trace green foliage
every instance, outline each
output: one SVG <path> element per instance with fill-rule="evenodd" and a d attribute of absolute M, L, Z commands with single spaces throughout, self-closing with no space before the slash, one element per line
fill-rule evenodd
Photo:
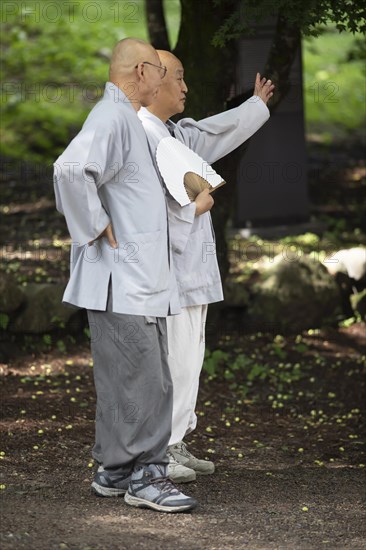
<path fill-rule="evenodd" d="M 163 0 L 163 5 L 166 23 L 168 31 L 169 41 L 171 50 L 173 51 L 177 43 L 180 26 L 181 14 L 181 4 L 180 0 Z"/>
<path fill-rule="evenodd" d="M 140 0 L 134 2 L 105 0 L 101 3 L 94 3 L 83 0 L 74 3 L 61 1 L 47 3 L 31 0 L 19 1 L 8 3 L 12 9 L 3 6 L 2 31 L 2 125 L 1 129 L 2 151 L 6 155 L 37 160 L 53 161 L 80 128 L 91 107 L 102 93 L 104 84 L 108 77 L 109 58 L 113 47 L 117 41 L 127 36 L 147 38 L 145 24 L 144 3 Z"/>
<path fill-rule="evenodd" d="M 228 358 L 228 354 L 220 350 L 215 350 L 211 353 L 206 347 L 205 353 L 205 357 L 203 367 L 204 371 L 210 376 L 215 376 L 218 371 L 219 366 L 223 364 Z"/>
<path fill-rule="evenodd" d="M 339 34 L 334 26 L 329 28 L 318 38 L 308 37 L 303 42 L 304 72 L 304 95 L 307 131 L 321 133 L 325 139 L 327 135 L 340 138 L 345 134 L 353 129 L 364 125 L 365 117 L 365 92 L 364 88 L 365 68 L 364 60 L 361 58 L 364 54 L 359 47 L 361 39 L 360 35 L 353 36 L 349 33 Z"/>
<path fill-rule="evenodd" d="M 287 354 L 278 344 L 274 343 L 273 346 L 273 350 L 276 355 L 281 359 L 285 359 L 287 355 Z"/>
<path fill-rule="evenodd" d="M 293 26 L 297 26 L 304 36 L 317 36 L 322 32 L 321 25 L 334 24 L 339 32 L 347 31 L 352 33 L 359 32 L 366 34 L 365 8 L 363 0 L 340 2 L 333 2 L 329 0 L 311 0 L 307 2 L 300 0 L 258 0 L 254 2 L 250 0 L 238 0 L 235 7 L 213 37 L 213 45 L 223 47 L 229 41 L 245 35 L 249 36 L 255 33 L 254 28 L 255 24 L 279 13 Z M 228 0 L 214 0 L 214 5 L 219 6 L 233 4 Z"/>
<path fill-rule="evenodd" d="M 14 0 L 3 5 L 2 22 L 2 56 L 1 77 L 3 82 L 1 98 L 2 120 L 0 134 L 3 154 L 12 157 L 52 163 L 80 128 L 90 109 L 102 94 L 104 84 L 107 79 L 110 54 L 115 43 L 126 36 L 134 36 L 147 39 L 144 0 L 104 0 L 96 3 L 80 0 L 74 3 L 57 0 L 47 3 L 36 0 Z M 305 107 L 309 131 L 317 131 L 321 125 L 326 136 L 345 128 L 349 130 L 359 125 L 364 106 L 363 78 L 365 47 L 361 36 L 353 37 L 345 32 L 339 35 L 338 30 L 365 32 L 365 26 L 360 19 L 361 2 L 334 3 L 330 2 L 316 2 L 306 3 L 299 0 L 260 0 L 254 3 L 249 0 L 234 2 L 227 0 L 216 0 L 217 4 L 224 3 L 228 8 L 237 3 L 238 11 L 227 9 L 229 16 L 213 39 L 219 46 L 245 32 L 252 33 L 253 21 L 270 14 L 279 7 L 293 24 L 301 24 L 304 35 L 322 35 L 318 40 L 308 38 L 304 44 L 305 88 Z M 180 0 L 165 0 L 164 4 L 172 47 L 175 43 L 179 28 Z M 329 101 L 332 90 L 329 86 L 333 81 L 336 85 L 335 102 Z M 324 32 L 324 24 L 334 24 L 330 32 Z"/>
<path fill-rule="evenodd" d="M 63 340 L 57 340 L 56 344 L 57 348 L 60 352 L 65 353 L 67 350 L 65 343 Z"/>
<path fill-rule="evenodd" d="M 229 388 L 238 392 L 243 397 L 247 397 L 250 392 L 253 399 L 265 381 L 265 391 L 280 392 L 285 392 L 285 400 L 289 400 L 292 393 L 291 384 L 304 378 L 305 374 L 299 362 L 284 362 L 288 354 L 285 349 L 286 341 L 281 335 L 277 335 L 268 347 L 268 360 L 264 360 L 256 354 L 248 354 L 234 350 L 227 352 L 219 349 L 212 351 L 206 349 L 205 358 L 203 369 L 210 379 L 214 378 L 229 383 Z M 301 355 L 309 349 L 301 340 L 299 335 L 292 349 Z"/>
<path fill-rule="evenodd" d="M 366 76 L 366 64 L 365 66 L 366 58 L 366 43 L 364 39 L 360 37 L 361 38 L 356 38 L 353 45 L 349 51 L 346 58 L 346 62 L 355 61 L 362 61 L 362 71 Z"/>
<path fill-rule="evenodd" d="M 338 323 L 338 326 L 342 328 L 347 328 L 357 323 L 363 322 L 364 320 L 358 312 L 356 311 L 354 315 L 354 316 L 351 317 L 343 320 Z M 365 292 L 366 292 L 366 291 L 362 291 Z"/>
<path fill-rule="evenodd" d="M 44 334 L 42 338 L 42 340 L 45 345 L 46 346 L 51 347 L 52 343 L 52 336 L 48 334 Z"/>
<path fill-rule="evenodd" d="M 9 323 L 9 319 L 10 320 L 8 315 L 4 313 L 0 313 L 0 328 L 4 330 L 6 330 L 7 327 Z"/>
<path fill-rule="evenodd" d="M 52 323 L 54 327 L 61 328 L 65 328 L 65 323 L 57 316 L 53 316 L 51 320 L 51 324 Z"/>

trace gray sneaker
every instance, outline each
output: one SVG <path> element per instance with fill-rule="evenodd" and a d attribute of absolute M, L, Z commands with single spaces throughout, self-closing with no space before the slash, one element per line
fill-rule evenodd
<path fill-rule="evenodd" d="M 197 474 L 202 475 L 206 475 L 213 474 L 215 470 L 215 467 L 213 462 L 196 458 L 187 448 L 186 444 L 182 441 L 178 443 L 168 447 L 168 455 L 173 457 L 177 462 L 181 464 L 187 468 L 194 470 Z"/>
<path fill-rule="evenodd" d="M 125 494 L 128 488 L 131 477 L 131 474 L 122 475 L 116 476 L 111 475 L 100 465 L 96 474 L 93 482 L 91 486 L 93 491 L 97 496 L 108 497 L 117 497 L 121 496 Z"/>
<path fill-rule="evenodd" d="M 163 512 L 169 512 L 173 513 L 190 510 L 197 506 L 196 500 L 181 493 L 167 476 L 168 465 L 161 464 L 157 465 L 153 464 L 149 464 L 140 467 L 133 471 L 128 489 L 125 495 L 124 499 L 127 504 L 138 507 L 147 508 Z"/>
<path fill-rule="evenodd" d="M 175 460 L 174 456 L 168 451 L 167 453 L 169 458 L 168 473 L 168 477 L 176 483 L 184 483 L 191 482 L 196 480 L 196 472 L 193 470 L 184 466 Z"/>

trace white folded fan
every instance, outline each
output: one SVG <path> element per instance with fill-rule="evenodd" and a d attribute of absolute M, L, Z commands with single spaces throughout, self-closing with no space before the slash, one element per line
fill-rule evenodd
<path fill-rule="evenodd" d="M 226 183 L 221 176 L 219 176 L 211 166 L 198 155 L 182 143 L 173 137 L 165 137 L 159 142 L 156 153 L 157 164 L 162 177 L 170 193 L 177 202 L 182 206 L 184 206 L 195 200 L 196 196 L 207 187 L 211 192 Z"/>

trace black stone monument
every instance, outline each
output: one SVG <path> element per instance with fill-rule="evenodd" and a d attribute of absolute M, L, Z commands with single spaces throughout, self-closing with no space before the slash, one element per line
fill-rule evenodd
<path fill-rule="evenodd" d="M 305 139 L 302 72 L 301 50 L 299 49 L 290 73 L 291 90 L 276 109 L 267 123 L 250 139 L 242 159 L 239 164 L 237 175 L 238 189 L 238 199 L 234 225 L 238 228 L 247 228 L 246 233 L 258 232 L 254 228 L 268 228 L 272 226 L 305 225 L 309 218 L 309 206 L 307 192 L 307 165 Z M 237 92 L 241 94 L 252 87 L 257 70 L 262 74 L 272 41 L 274 30 L 272 25 L 258 27 L 258 33 L 253 37 L 241 39 L 239 46 L 239 56 L 237 72 Z M 263 75 L 270 79 L 272 75 Z"/>

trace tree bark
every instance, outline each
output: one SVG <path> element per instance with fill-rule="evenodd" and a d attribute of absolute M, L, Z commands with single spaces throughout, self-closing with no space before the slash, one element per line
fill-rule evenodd
<path fill-rule="evenodd" d="M 170 47 L 162 0 L 145 0 L 145 6 L 147 21 L 148 32 L 151 44 L 157 49 L 167 50 L 170 51 Z"/>
<path fill-rule="evenodd" d="M 295 25 L 287 21 L 281 12 L 278 15 L 275 33 L 274 37 L 264 71 L 264 75 L 273 80 L 276 85 L 275 93 L 269 104 L 271 111 L 275 109 L 279 103 L 283 100 L 290 90 L 291 86 L 289 79 L 290 71 L 300 45 L 301 37 L 300 29 Z"/>
<path fill-rule="evenodd" d="M 181 0 L 181 24 L 177 43 L 174 53 L 183 63 L 185 70 L 185 79 L 188 84 L 189 90 L 187 98 L 187 109 L 183 116 L 191 116 L 197 119 L 219 112 L 223 110 L 231 88 L 233 84 L 236 65 L 236 45 L 233 41 L 224 48 L 217 48 L 211 45 L 212 38 L 215 32 L 237 3 L 238 0 L 229 0 L 223 5 L 216 5 L 213 0 Z"/>

